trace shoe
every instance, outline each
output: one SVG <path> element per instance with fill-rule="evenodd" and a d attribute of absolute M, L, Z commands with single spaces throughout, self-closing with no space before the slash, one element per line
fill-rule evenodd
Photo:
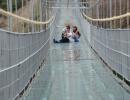
<path fill-rule="evenodd" d="M 53 41 L 54 43 L 58 43 L 58 40 L 57 42 L 54 38 Z"/>
<path fill-rule="evenodd" d="M 55 43 L 55 39 L 53 39 L 54 44 Z"/>

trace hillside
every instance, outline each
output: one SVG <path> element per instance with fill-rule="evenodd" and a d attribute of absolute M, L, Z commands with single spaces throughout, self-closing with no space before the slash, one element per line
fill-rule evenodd
<path fill-rule="evenodd" d="M 7 27 L 8 20 L 7 20 L 6 16 L 4 16 L 0 14 L 0 28 L 6 29 Z M 3 10 L 7 10 L 7 1 L 5 0 L 0 0 L 0 8 L 5 9 Z M 19 10 L 22 6 L 22 0 L 17 0 L 17 10 L 18 8 L 18 12 Z M 16 9 L 15 7 L 16 7 L 15 4 L 16 6 L 16 1 L 15 3 L 16 0 L 13 0 L 12 1 L 12 9 L 14 13 Z M 23 0 L 23 6 L 25 6 L 27 1 L 28 0 Z"/>

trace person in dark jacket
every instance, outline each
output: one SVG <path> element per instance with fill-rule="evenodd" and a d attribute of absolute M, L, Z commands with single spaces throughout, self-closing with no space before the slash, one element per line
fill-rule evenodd
<path fill-rule="evenodd" d="M 67 34 L 70 33 L 70 26 L 68 24 L 65 29 L 64 28 L 61 36 L 61 40 L 58 41 L 54 39 L 53 40 L 54 43 L 69 43 L 70 42 L 69 37 L 71 37 Z"/>

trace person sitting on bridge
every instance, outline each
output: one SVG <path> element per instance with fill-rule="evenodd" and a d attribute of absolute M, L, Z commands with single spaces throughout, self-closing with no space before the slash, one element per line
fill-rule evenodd
<path fill-rule="evenodd" d="M 70 42 L 69 37 L 71 37 L 71 33 L 72 34 L 70 30 L 70 25 L 67 25 L 65 29 L 64 28 L 61 36 L 62 39 L 58 41 L 54 39 L 53 40 L 54 43 L 69 43 Z"/>
<path fill-rule="evenodd" d="M 78 30 L 77 26 L 73 26 L 73 33 L 72 37 L 74 40 L 74 42 L 79 42 L 79 39 L 81 35 L 79 31 Z"/>

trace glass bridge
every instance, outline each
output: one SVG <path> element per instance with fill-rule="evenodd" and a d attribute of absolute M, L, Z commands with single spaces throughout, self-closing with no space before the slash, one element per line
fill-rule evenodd
<path fill-rule="evenodd" d="M 30 88 L 25 97 L 21 98 L 24 100 L 129 100 L 130 98 L 130 94 L 121 86 L 117 80 L 115 80 L 114 76 L 106 66 L 97 56 L 90 47 L 88 43 L 86 43 L 85 34 L 84 30 L 81 30 L 82 34 L 81 38 L 79 43 L 61 44 L 55 44 L 51 41 L 51 48 L 50 48 L 46 63 L 42 70 L 39 72 L 38 76 L 30 87 Z M 65 21 L 71 18 L 72 23 L 73 23 L 79 26 L 78 19 L 78 17 L 75 9 L 71 9 L 67 8 L 65 9 L 61 9 L 60 14 L 59 22 L 57 24 L 57 28 L 55 33 L 51 36 L 51 40 L 55 37 L 55 38 L 59 39 L 60 37 L 59 33 L 60 33 L 63 27 Z M 81 28 L 82 29 L 80 26 L 79 29 Z"/>
<path fill-rule="evenodd" d="M 130 1 L 128 0 L 107 0 L 20 0 L 0 0 L 0 96 L 0 100 L 130 100 L 130 28 Z M 54 38 L 58 40 L 61 38 L 61 33 L 64 25 L 69 23 L 72 27 L 74 25 L 78 26 L 78 28 L 81 34 L 80 42 L 62 43 L 56 44 L 52 42 Z M 123 7 L 123 11 L 117 12 Z M 123 6 L 125 2 L 127 6 Z M 3 19 L 5 23 L 1 22 Z M 124 8 L 126 11 L 125 13 Z M 113 70 L 115 73 L 114 75 Z"/>

